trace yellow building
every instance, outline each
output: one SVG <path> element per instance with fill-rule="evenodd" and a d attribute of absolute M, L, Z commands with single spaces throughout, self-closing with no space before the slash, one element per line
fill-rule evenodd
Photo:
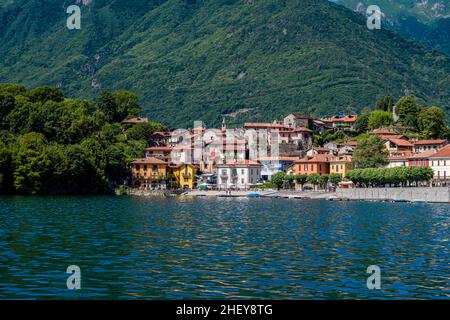
<path fill-rule="evenodd" d="M 352 169 L 352 165 L 351 162 L 352 160 L 350 156 L 339 156 L 334 160 L 330 161 L 330 174 L 339 174 L 343 177 L 345 177 L 350 170 Z"/>
<path fill-rule="evenodd" d="M 187 164 L 182 164 L 178 165 L 172 165 L 169 167 L 170 175 L 174 178 L 175 178 L 180 188 L 194 189 L 193 188 L 195 184 L 196 180 L 195 173 L 196 175 L 196 169 L 194 166 Z"/>
<path fill-rule="evenodd" d="M 162 160 L 156 158 L 150 157 L 151 158 L 136 159 L 131 163 L 132 183 L 132 187 L 136 188 L 145 189 L 151 189 L 156 187 L 166 178 L 167 174 L 167 164 Z"/>

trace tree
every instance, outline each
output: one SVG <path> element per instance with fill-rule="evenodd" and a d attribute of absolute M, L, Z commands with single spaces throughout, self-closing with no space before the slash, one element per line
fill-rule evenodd
<path fill-rule="evenodd" d="M 19 138 L 17 142 L 17 150 L 13 157 L 14 173 L 13 171 L 14 186 L 15 190 L 21 193 L 30 194 L 37 194 L 41 191 L 45 176 L 48 174 L 51 168 L 51 162 L 47 153 L 44 152 L 47 142 L 42 134 L 38 133 L 29 133 Z"/>
<path fill-rule="evenodd" d="M 425 138 L 433 138 L 433 139 L 445 137 L 447 130 L 447 126 L 445 112 L 441 108 L 435 107 L 431 107 L 429 108 L 425 108 L 419 113 L 418 118 L 418 124 L 421 135 Z"/>
<path fill-rule="evenodd" d="M 103 91 L 98 98 L 97 105 L 98 110 L 103 113 L 106 117 L 108 121 L 113 121 L 117 114 L 118 107 L 112 93 L 105 91 Z"/>
<path fill-rule="evenodd" d="M 4 143 L 0 141 L 0 192 L 6 192 L 10 190 L 12 186 L 12 178 L 11 174 L 12 170 L 12 157 L 11 152 L 8 148 Z"/>
<path fill-rule="evenodd" d="M 392 125 L 393 121 L 392 113 L 390 112 L 380 110 L 376 110 L 369 115 L 368 122 L 368 126 L 370 130 L 379 129 L 377 128 L 387 127 L 391 125 Z"/>
<path fill-rule="evenodd" d="M 15 99 L 13 95 L 0 93 L 0 129 L 5 128 L 6 128 L 5 122 L 6 118 L 7 115 L 14 109 L 15 105 Z"/>
<path fill-rule="evenodd" d="M 379 110 L 388 112 L 392 112 L 393 108 L 393 100 L 391 96 L 384 96 L 386 97 L 377 100 L 376 105 L 376 109 Z"/>
<path fill-rule="evenodd" d="M 352 170 L 348 173 L 347 178 L 357 185 L 365 187 L 370 186 L 383 186 L 387 184 L 391 184 L 405 186 L 412 183 L 416 185 L 420 182 L 429 182 L 433 177 L 434 171 L 429 167 L 398 167 L 394 168 L 376 168 L 356 169 Z"/>
<path fill-rule="evenodd" d="M 127 135 L 128 138 L 134 140 L 139 140 L 150 141 L 152 136 L 154 132 L 158 131 L 162 131 L 166 129 L 165 128 L 162 124 L 159 123 L 149 122 L 147 123 L 139 123 L 134 125 L 126 131 Z"/>
<path fill-rule="evenodd" d="M 114 121 L 118 122 L 122 121 L 128 117 L 138 117 L 141 111 L 141 107 L 138 103 L 139 99 L 137 95 L 132 92 L 124 90 L 113 91 L 112 96 L 117 106 L 117 113 Z"/>
<path fill-rule="evenodd" d="M 145 147 L 148 139 L 155 130 L 162 130 L 163 126 L 158 123 L 139 125 L 127 134 L 123 131 L 124 127 L 119 123 L 126 117 L 139 114 L 138 97 L 129 91 L 118 91 L 111 93 L 104 93 L 97 102 L 75 99 L 66 99 L 58 88 L 40 87 L 28 92 L 23 86 L 0 84 L 0 158 L 0 193 L 11 192 L 25 194 L 82 194 L 111 192 L 113 187 L 124 180 L 128 173 L 128 166 L 133 158 L 142 157 L 142 151 Z"/>
<path fill-rule="evenodd" d="M 335 174 L 330 174 L 329 180 L 332 185 L 334 186 L 338 186 L 339 184 L 342 180 L 342 176 L 341 174 L 333 173 Z"/>
<path fill-rule="evenodd" d="M 353 158 L 353 164 L 355 168 L 369 168 L 382 167 L 388 164 L 388 152 L 385 146 L 383 140 L 378 136 L 373 135 L 366 136 L 368 135 L 362 137 L 358 140 L 358 144 L 354 151 Z"/>
<path fill-rule="evenodd" d="M 284 181 L 285 188 L 287 187 L 288 189 L 292 189 L 294 185 L 295 177 L 295 175 L 291 174 L 290 175 L 286 175 Z"/>
<path fill-rule="evenodd" d="M 27 91 L 25 87 L 25 86 L 19 84 L 1 83 L 0 84 L 0 94 L 5 94 L 14 96 L 25 95 Z"/>
<path fill-rule="evenodd" d="M 412 96 L 404 96 L 397 102 L 398 114 L 400 123 L 405 126 L 414 131 L 418 131 L 418 124 L 417 119 L 420 112 L 421 108 L 417 103 L 415 98 Z"/>
<path fill-rule="evenodd" d="M 271 181 L 277 188 L 279 190 L 282 188 L 285 180 L 285 176 L 286 176 L 285 172 L 281 171 L 281 172 L 276 173 L 271 176 Z"/>
<path fill-rule="evenodd" d="M 370 113 L 368 112 L 363 114 L 358 117 L 355 123 L 355 130 L 359 133 L 364 133 L 368 131 L 369 129 L 369 121 Z"/>
<path fill-rule="evenodd" d="M 328 188 L 327 187 L 327 186 L 329 179 L 329 175 L 325 175 L 327 174 L 323 175 L 320 175 L 318 181 L 319 186 L 324 189 Z"/>
<path fill-rule="evenodd" d="M 320 175 L 316 174 L 311 174 L 307 176 L 307 183 L 311 184 L 315 187 L 314 188 L 319 184 L 319 179 Z"/>
<path fill-rule="evenodd" d="M 31 102 L 46 102 L 48 101 L 61 102 L 64 100 L 64 95 L 62 91 L 60 89 L 52 87 L 46 86 L 42 86 L 36 88 L 28 93 L 28 96 Z"/>
<path fill-rule="evenodd" d="M 307 181 L 307 175 L 296 175 L 295 178 L 296 183 L 299 184 L 300 184 L 302 191 L 304 185 Z"/>
<path fill-rule="evenodd" d="M 109 121 L 120 122 L 129 117 L 134 117 L 138 116 L 141 111 L 141 108 L 138 104 L 138 97 L 133 93 L 126 90 L 121 90 L 110 93 L 112 92 L 103 91 L 98 98 L 97 104 L 98 110 L 104 113 Z"/>

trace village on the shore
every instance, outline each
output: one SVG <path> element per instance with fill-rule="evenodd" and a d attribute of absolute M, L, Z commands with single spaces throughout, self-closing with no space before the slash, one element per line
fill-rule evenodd
<path fill-rule="evenodd" d="M 299 190 L 309 190 L 347 188 L 373 185 L 352 180 L 351 170 L 359 168 L 354 159 L 360 141 L 350 134 L 355 131 L 359 115 L 337 115 L 332 117 L 316 119 L 308 115 L 291 112 L 282 119 L 264 123 L 245 123 L 242 128 L 228 129 L 225 117 L 221 129 L 208 129 L 200 122 L 190 129 L 154 132 L 150 146 L 143 151 L 143 157 L 132 160 L 130 167 L 130 179 L 127 183 L 131 190 L 197 189 L 202 190 L 258 190 L 268 188 Z M 392 124 L 367 131 L 366 136 L 373 137 L 382 142 L 384 150 L 379 152 L 374 148 L 375 153 L 386 153 L 386 160 L 378 170 L 385 170 L 384 176 L 392 176 L 392 179 L 372 178 L 380 185 L 391 187 L 398 186 L 406 186 L 399 177 L 393 177 L 394 171 L 405 175 L 409 186 L 414 180 L 414 186 L 448 186 L 450 181 L 450 145 L 446 139 L 421 139 L 417 137 L 409 137 L 397 131 L 394 124 L 398 117 L 394 106 Z M 129 125 L 150 121 L 146 118 L 135 118 L 124 121 Z M 329 137 L 330 131 L 335 139 L 320 140 L 325 132 Z M 411 176 L 415 174 L 420 175 L 419 179 Z"/>

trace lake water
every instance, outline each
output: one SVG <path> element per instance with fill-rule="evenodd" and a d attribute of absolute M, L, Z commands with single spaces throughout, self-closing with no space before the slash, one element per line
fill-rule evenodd
<path fill-rule="evenodd" d="M 309 201 L 280 199 L 212 198 L 189 198 L 152 199 L 125 197 L 0 197 L 0 298 L 50 299 L 213 299 L 284 299 L 315 298 L 334 299 L 357 298 L 439 298 L 450 299 L 450 205 L 432 204 Z M 81 269 L 81 290 L 68 291 L 66 270 L 69 265 L 78 265 Z M 369 290 L 366 285 L 368 265 L 378 265 L 381 269 L 381 290 Z"/>

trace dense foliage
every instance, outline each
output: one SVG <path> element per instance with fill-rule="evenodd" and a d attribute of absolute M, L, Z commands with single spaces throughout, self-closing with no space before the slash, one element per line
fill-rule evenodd
<path fill-rule="evenodd" d="M 409 185 L 413 183 L 416 185 L 420 182 L 429 182 L 433 177 L 433 170 L 428 167 L 397 167 L 395 168 L 378 168 L 356 169 L 350 171 L 346 177 L 358 186 L 367 187 L 371 186 L 376 187 L 388 185 L 403 186 Z"/>
<path fill-rule="evenodd" d="M 297 183 L 303 189 L 304 185 L 308 183 L 314 186 L 318 186 L 322 188 L 326 188 L 329 182 L 335 188 L 342 180 L 342 175 L 338 174 L 330 174 L 320 175 L 316 174 L 304 175 L 301 174 L 297 175 L 291 174 L 287 174 L 283 172 L 279 172 L 271 176 L 271 184 L 278 189 L 292 189 Z"/>
<path fill-rule="evenodd" d="M 388 151 L 385 146 L 384 142 L 379 136 L 373 135 L 361 135 L 358 140 L 358 144 L 354 151 L 352 159 L 354 168 L 373 168 L 386 166 L 388 163 Z"/>
<path fill-rule="evenodd" d="M 450 65 L 449 58 L 400 37 L 385 29 L 370 31 L 363 16 L 328 1 L 306 0 L 299 1 L 260 0 L 256 1 L 236 0 L 193 1 L 183 0 L 97 0 L 82 8 L 82 30 L 67 30 L 65 8 L 72 3 L 64 0 L 14 0 L 12 5 L 0 10 L 0 82 L 18 82 L 33 86 L 47 84 L 61 87 L 68 96 L 91 98 L 97 97 L 102 89 L 111 90 L 126 88 L 139 94 L 145 107 L 144 113 L 171 126 L 193 126 L 193 120 L 202 120 L 209 126 L 220 125 L 223 114 L 227 114 L 229 125 L 240 124 L 248 120 L 269 121 L 293 111 L 319 116 L 347 113 L 356 113 L 375 99 L 389 93 L 398 98 L 407 88 L 423 101 L 448 108 L 450 99 Z"/>
<path fill-rule="evenodd" d="M 127 176 L 128 165 L 132 158 L 140 156 L 148 141 L 149 133 L 162 128 L 157 122 L 140 125 L 146 128 L 141 135 L 137 133 L 135 128 L 119 124 L 122 120 L 139 114 L 138 96 L 128 91 L 102 92 L 96 101 L 73 99 L 65 99 L 62 90 L 50 87 L 39 87 L 30 91 L 20 85 L 0 84 L 0 193 L 41 194 L 85 194 L 110 192 L 115 185 L 123 183 Z"/>

